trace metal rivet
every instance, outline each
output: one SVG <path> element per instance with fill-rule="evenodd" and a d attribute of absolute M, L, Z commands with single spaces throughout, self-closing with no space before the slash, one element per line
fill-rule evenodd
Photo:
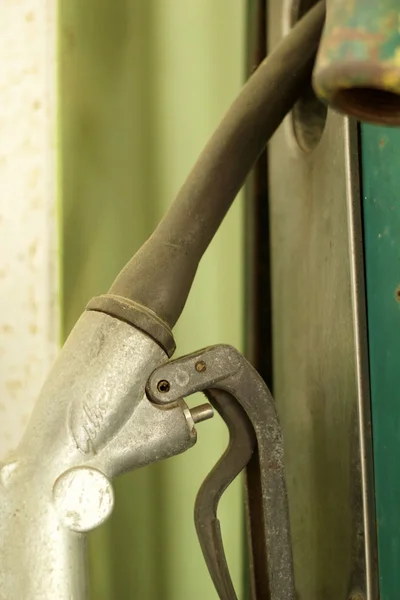
<path fill-rule="evenodd" d="M 166 380 L 162 380 L 158 382 L 157 387 L 158 391 L 162 393 L 166 393 L 170 391 L 170 383 Z"/>
<path fill-rule="evenodd" d="M 204 372 L 206 369 L 206 363 L 203 361 L 199 361 L 195 364 L 195 368 L 197 372 Z"/>

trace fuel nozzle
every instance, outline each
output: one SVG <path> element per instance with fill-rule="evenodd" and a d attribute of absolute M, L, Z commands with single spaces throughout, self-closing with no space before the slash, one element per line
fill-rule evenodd
<path fill-rule="evenodd" d="M 181 398 L 167 407 L 153 404 L 145 394 L 146 384 L 152 372 L 168 361 L 175 347 L 171 331 L 182 311 L 200 260 L 254 163 L 269 139 L 293 105 L 310 78 L 324 19 L 324 6 L 321 2 L 305 16 L 251 77 L 205 148 L 170 209 L 153 234 L 117 277 L 108 294 L 92 299 L 67 340 L 43 387 L 19 447 L 0 467 L 0 587 L 2 596 L 10 600 L 86 599 L 87 577 L 85 569 L 85 534 L 105 521 L 113 509 L 112 479 L 119 474 L 186 451 L 196 440 L 195 422 L 212 416 L 210 408 L 200 407 L 192 414 Z"/>

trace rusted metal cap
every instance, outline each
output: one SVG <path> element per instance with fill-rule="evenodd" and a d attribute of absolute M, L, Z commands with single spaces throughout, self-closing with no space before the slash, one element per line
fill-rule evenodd
<path fill-rule="evenodd" d="M 337 110 L 364 122 L 394 126 L 400 125 L 400 38 L 398 8 L 398 0 L 385 0 L 385 2 L 368 2 L 364 0 L 327 0 L 327 11 L 326 22 L 319 49 L 313 75 L 313 87 L 319 98 Z"/>

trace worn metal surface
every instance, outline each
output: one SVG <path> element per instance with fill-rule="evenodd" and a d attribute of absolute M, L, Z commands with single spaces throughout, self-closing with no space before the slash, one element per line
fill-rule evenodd
<path fill-rule="evenodd" d="M 150 373 L 167 359 L 165 352 L 147 335 L 120 320 L 99 312 L 85 311 L 67 341 L 43 388 L 22 441 L 16 452 L 7 458 L 0 468 L 0 600 L 54 600 L 85 599 L 86 595 L 85 533 L 101 524 L 110 514 L 114 504 L 111 479 L 121 473 L 182 452 L 196 443 L 196 433 L 190 413 L 183 401 L 166 411 L 150 403 L 144 393 L 145 384 Z"/>
<path fill-rule="evenodd" d="M 103 294 L 103 295 L 92 298 L 86 306 L 86 310 L 96 310 L 117 318 L 129 324 L 146 333 L 159 344 L 162 349 L 171 357 L 176 349 L 176 344 L 171 330 L 167 324 L 151 310 L 144 306 L 136 303 L 128 298 L 123 297 L 110 294 Z"/>
<path fill-rule="evenodd" d="M 262 514 L 250 515 L 250 542 L 253 546 L 252 566 L 253 570 L 253 592 L 256 598 L 269 598 L 273 600 L 295 600 L 291 543 L 284 468 L 283 441 L 273 399 L 265 383 L 252 366 L 233 347 L 222 345 L 202 350 L 160 367 L 149 378 L 147 391 L 151 399 L 158 404 L 167 405 L 176 401 L 180 397 L 200 391 L 209 390 L 208 397 L 220 408 L 234 398 L 244 411 L 244 415 L 240 415 L 231 407 L 226 407 L 229 425 L 233 422 L 247 430 L 251 424 L 257 441 L 257 451 L 253 456 L 251 477 L 258 477 L 260 499 L 257 505 Z M 235 600 L 236 596 L 231 583 L 225 559 L 216 512 L 220 495 L 244 465 L 240 460 L 238 465 L 232 464 L 232 451 L 228 450 L 201 488 L 196 504 L 195 514 L 197 518 L 196 527 L 208 567 L 220 597 L 225 600 Z M 244 454 L 249 462 L 252 441 L 244 431 L 237 434 L 236 444 L 242 437 Z M 168 386 L 159 387 L 160 381 L 168 382 Z M 200 371 L 198 364 L 204 366 Z"/>
<path fill-rule="evenodd" d="M 400 236 L 399 168 L 400 134 L 399 130 L 380 127 L 362 126 L 362 173 L 366 271 L 368 310 L 368 322 L 373 428 L 376 501 L 380 586 L 380 600 L 398 600 L 400 585 L 400 524 L 399 509 L 400 487 L 399 471 L 400 457 L 400 370 L 399 366 L 400 348 Z"/>
<path fill-rule="evenodd" d="M 360 453 L 359 414 L 368 414 L 368 384 L 361 366 L 366 364 L 359 352 L 365 352 L 365 333 L 355 319 L 362 297 L 362 290 L 355 291 L 355 268 L 362 269 L 360 228 L 349 237 L 348 226 L 355 223 L 357 212 L 350 208 L 353 220 L 347 218 L 348 206 L 356 206 L 359 199 L 352 182 L 358 178 L 357 156 L 348 149 L 356 144 L 355 126 L 330 111 L 320 143 L 313 152 L 303 152 L 297 144 L 290 117 L 275 135 L 269 146 L 270 213 L 271 217 L 274 363 L 274 393 L 283 428 L 297 593 L 300 600 L 347 600 L 352 590 L 370 599 L 375 598 L 374 573 L 366 573 L 363 501 L 368 493 L 366 487 L 369 435 L 362 438 L 363 457 Z M 272 46 L 277 43 L 281 34 L 277 25 L 282 23 L 282 7 L 271 2 L 269 13 L 269 39 Z M 367 566 L 374 565 L 368 554 Z M 370 514 L 364 518 L 370 525 Z"/>
<path fill-rule="evenodd" d="M 392 125 L 398 125 L 400 121 L 400 52 L 399 5 L 397 0 L 327 0 L 327 18 L 314 72 L 313 81 L 317 94 L 332 106 L 363 121 Z"/>
<path fill-rule="evenodd" d="M 204 480 L 197 494 L 194 509 L 195 526 L 202 551 L 212 579 L 221 600 L 232 600 L 237 598 L 226 560 L 218 512 L 219 503 L 222 495 L 228 487 L 240 474 L 250 462 L 257 445 L 254 429 L 247 415 L 235 398 L 223 390 L 213 388 L 207 391 L 206 395 L 223 420 L 229 431 L 229 443 L 225 452 Z M 267 574 L 264 568 L 260 575 L 266 591 L 268 587 Z"/>

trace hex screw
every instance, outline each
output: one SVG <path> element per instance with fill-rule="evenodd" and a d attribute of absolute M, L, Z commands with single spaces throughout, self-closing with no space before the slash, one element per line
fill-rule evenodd
<path fill-rule="evenodd" d="M 162 380 L 158 382 L 157 387 L 158 391 L 162 393 L 166 393 L 169 392 L 170 388 L 170 383 L 166 380 Z"/>

